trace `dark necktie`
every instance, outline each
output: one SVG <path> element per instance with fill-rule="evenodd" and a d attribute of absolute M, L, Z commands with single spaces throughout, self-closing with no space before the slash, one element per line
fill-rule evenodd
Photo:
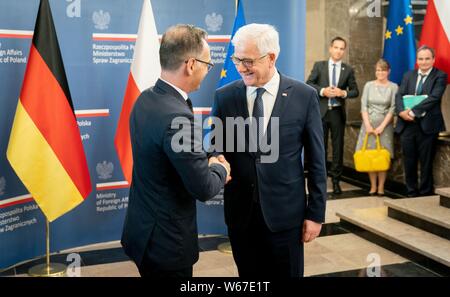
<path fill-rule="evenodd" d="M 422 93 L 423 86 L 423 82 L 426 76 L 426 75 L 421 74 L 419 73 L 420 78 L 416 91 L 416 95 L 421 95 Z"/>
<path fill-rule="evenodd" d="M 335 87 L 337 86 L 336 79 L 336 64 L 331 64 L 333 65 L 332 76 L 332 86 Z M 332 106 L 337 105 L 338 102 L 337 101 L 335 98 L 330 98 L 330 105 Z"/>
<path fill-rule="evenodd" d="M 186 99 L 186 102 L 188 106 L 192 113 L 193 111 L 193 107 L 192 102 L 190 98 Z"/>
<path fill-rule="evenodd" d="M 253 124 L 256 124 L 257 137 L 255 138 L 258 150 L 259 150 L 259 145 L 258 145 L 262 138 L 264 134 L 264 128 L 263 130 L 264 120 L 264 109 L 262 97 L 263 94 L 266 90 L 263 88 L 258 88 L 256 92 L 257 92 L 257 94 L 254 103 L 252 114 L 253 120 Z"/>

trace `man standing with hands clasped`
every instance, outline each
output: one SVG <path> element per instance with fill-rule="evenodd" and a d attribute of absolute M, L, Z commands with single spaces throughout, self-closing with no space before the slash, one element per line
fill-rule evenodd
<path fill-rule="evenodd" d="M 346 119 L 345 100 L 357 97 L 359 93 L 355 78 L 354 71 L 351 66 L 341 62 L 347 48 L 347 43 L 342 37 L 336 37 L 332 39 L 329 49 L 330 56 L 329 60 L 316 62 L 307 81 L 308 84 L 315 88 L 320 96 L 320 110 L 322 119 L 324 134 L 325 152 L 327 151 L 329 131 L 331 131 L 332 151 L 332 161 L 329 173 L 332 179 L 333 187 L 333 193 L 338 195 L 342 193 L 339 183 L 342 175 L 343 167 L 343 156 L 345 125 Z"/>
<path fill-rule="evenodd" d="M 444 123 L 441 111 L 441 100 L 447 84 L 447 74 L 434 67 L 435 57 L 434 49 L 424 45 L 417 50 L 416 58 L 419 69 L 410 71 L 405 74 L 396 97 L 396 109 L 398 116 L 398 121 L 395 130 L 395 132 L 400 134 L 400 139 L 402 147 L 405 177 L 408 197 L 425 196 L 434 194 L 433 185 L 433 158 L 435 153 L 437 138 L 440 131 L 444 130 Z M 411 109 L 405 109 L 403 99 L 404 95 L 427 95 L 427 98 Z M 420 184 L 418 187 L 418 162 L 420 162 Z"/>

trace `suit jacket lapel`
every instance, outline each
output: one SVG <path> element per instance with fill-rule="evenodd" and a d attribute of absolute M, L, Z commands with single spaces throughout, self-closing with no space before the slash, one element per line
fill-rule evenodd
<path fill-rule="evenodd" d="M 272 118 L 276 118 L 280 119 L 283 112 L 284 111 L 289 100 L 290 93 L 289 90 L 291 86 L 286 80 L 284 76 L 280 74 L 280 84 L 278 92 L 272 112 L 271 116 L 268 123 L 263 143 L 267 143 L 269 144 L 271 140 L 271 132 Z"/>
<path fill-rule="evenodd" d="M 343 63 L 341 63 L 341 66 L 339 78 L 337 86 L 340 88 L 341 88 L 346 77 L 348 72 L 347 65 L 346 65 Z"/>
<path fill-rule="evenodd" d="M 429 75 L 426 79 L 424 83 L 423 84 L 422 90 L 422 94 L 428 94 L 430 91 L 430 86 L 435 77 L 436 73 L 435 68 L 433 68 Z"/>
<path fill-rule="evenodd" d="M 327 61 L 329 60 L 325 61 L 323 65 L 325 73 L 326 73 L 325 80 L 326 78 L 326 84 L 325 88 L 326 87 L 330 86 L 330 80 L 329 65 L 329 61 Z"/>
<path fill-rule="evenodd" d="M 236 97 L 235 95 L 236 101 L 236 107 L 238 112 L 237 117 L 241 116 L 246 120 L 249 116 L 248 108 L 246 91 L 246 87 L 242 80 L 241 82 L 240 80 L 239 84 L 236 89 Z"/>
<path fill-rule="evenodd" d="M 188 107 L 189 111 L 190 110 L 188 105 L 186 101 L 180 93 L 171 86 L 165 82 L 160 79 L 159 78 L 155 84 L 155 87 L 158 88 L 164 92 L 169 94 L 173 96 L 181 103 Z"/>
<path fill-rule="evenodd" d="M 241 79 L 236 86 L 235 93 L 235 99 L 233 103 L 235 106 L 237 112 L 234 118 L 243 117 L 244 121 L 248 119 L 249 117 L 249 113 L 248 109 L 247 98 L 246 87 L 242 80 Z M 248 148 L 250 147 L 249 144 L 250 142 L 249 137 L 250 135 L 248 127 L 246 125 L 245 138 L 245 144 L 246 150 L 254 159 L 255 155 L 255 152 L 250 152 Z M 237 138 L 235 138 L 235 141 L 237 141 Z"/>
<path fill-rule="evenodd" d="M 408 89 L 409 93 L 410 94 L 414 95 L 416 91 L 416 86 L 418 74 L 418 70 L 414 70 L 412 76 L 412 81 L 410 81 L 409 90 Z"/>

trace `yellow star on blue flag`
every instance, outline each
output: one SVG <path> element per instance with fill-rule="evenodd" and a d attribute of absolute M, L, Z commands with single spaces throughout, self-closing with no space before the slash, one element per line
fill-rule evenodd
<path fill-rule="evenodd" d="M 412 12 L 410 0 L 397 0 L 395 1 L 389 1 L 389 7 L 387 21 L 387 26 L 385 34 L 385 38 L 383 58 L 388 61 L 391 67 L 390 80 L 400 85 L 404 73 L 410 70 L 414 69 L 416 60 L 416 51 L 414 35 L 414 26 L 412 26 Z"/>
<path fill-rule="evenodd" d="M 231 57 L 234 53 L 234 47 L 231 41 L 235 34 L 238 29 L 246 24 L 242 2 L 243 1 L 238 1 L 238 5 L 236 15 L 232 32 L 230 40 L 228 47 L 226 58 L 221 73 L 220 79 L 218 83 L 218 88 L 233 81 L 241 78 L 236 68 L 231 59 Z"/>

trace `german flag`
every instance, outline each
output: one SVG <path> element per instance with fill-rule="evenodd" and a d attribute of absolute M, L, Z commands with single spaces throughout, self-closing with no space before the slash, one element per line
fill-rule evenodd
<path fill-rule="evenodd" d="M 41 0 L 23 83 L 10 136 L 7 152 L 7 157 L 14 170 L 50 222 L 72 209 L 83 201 L 91 191 L 91 181 L 71 98 L 48 0 Z"/>

